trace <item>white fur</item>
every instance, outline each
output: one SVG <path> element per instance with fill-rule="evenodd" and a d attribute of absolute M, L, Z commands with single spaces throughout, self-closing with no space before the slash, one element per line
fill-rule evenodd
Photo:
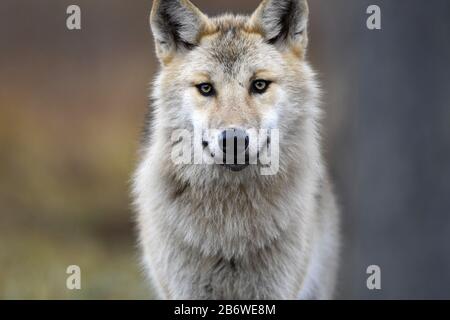
<path fill-rule="evenodd" d="M 156 81 L 153 93 L 155 118 L 151 135 L 144 146 L 141 160 L 135 173 L 133 193 L 136 208 L 140 243 L 143 253 L 143 263 L 159 297 L 169 299 L 331 299 L 334 292 L 339 252 L 339 215 L 320 149 L 319 90 L 313 71 L 299 54 L 306 49 L 306 30 L 299 36 L 296 31 L 305 29 L 307 13 L 306 0 L 266 0 L 251 18 L 226 16 L 205 22 L 206 18 L 190 6 L 174 12 L 190 10 L 189 21 L 180 24 L 191 37 L 186 26 L 199 21 L 219 31 L 212 36 L 205 37 L 198 47 L 189 51 L 176 44 L 157 42 L 170 40 L 168 26 L 157 19 L 163 0 L 158 0 L 154 6 L 152 25 L 156 28 L 157 45 L 165 46 L 159 53 L 164 66 Z M 169 139 L 173 130 L 181 129 L 190 130 L 209 128 L 212 123 L 221 128 L 231 125 L 279 130 L 279 167 L 275 175 L 261 175 L 259 165 L 251 165 L 239 172 L 232 172 L 218 164 L 174 164 L 170 158 L 174 142 Z M 289 1 L 296 2 L 295 10 L 299 17 L 291 22 L 294 29 L 284 38 L 271 45 L 261 36 L 230 32 L 230 25 L 238 29 L 250 24 L 279 21 Z M 251 95 L 248 90 L 255 69 L 269 69 L 273 82 L 265 95 Z M 208 74 L 218 93 L 216 97 L 201 97 L 192 85 L 194 74 L 199 70 Z M 217 150 L 215 135 L 206 136 L 210 144 L 208 152 Z M 286 52 L 294 44 L 297 53 Z M 195 139 L 190 142 L 198 147 L 202 142 Z M 186 2 L 177 2 L 169 3 L 178 7 Z M 193 26 L 193 32 L 199 32 L 200 26 Z"/>

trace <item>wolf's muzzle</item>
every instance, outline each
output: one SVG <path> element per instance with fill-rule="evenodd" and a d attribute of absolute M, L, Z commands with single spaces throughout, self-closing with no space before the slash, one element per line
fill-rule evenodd
<path fill-rule="evenodd" d="M 222 131 L 218 138 L 219 139 L 218 143 L 220 147 L 223 152 L 223 165 L 233 171 L 240 171 L 247 167 L 249 163 L 249 155 L 248 151 L 249 147 L 249 137 L 245 130 L 236 128 L 232 128 Z"/>

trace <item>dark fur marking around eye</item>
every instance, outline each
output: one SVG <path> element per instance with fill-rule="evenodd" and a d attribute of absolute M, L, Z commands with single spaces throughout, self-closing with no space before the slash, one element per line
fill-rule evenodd
<path fill-rule="evenodd" d="M 265 93 L 268 89 L 272 82 L 267 80 L 265 80 L 257 79 L 252 82 L 250 87 L 249 89 L 249 93 L 252 94 L 261 94 Z M 258 88 L 258 84 L 263 85 L 265 86 L 262 88 Z"/>

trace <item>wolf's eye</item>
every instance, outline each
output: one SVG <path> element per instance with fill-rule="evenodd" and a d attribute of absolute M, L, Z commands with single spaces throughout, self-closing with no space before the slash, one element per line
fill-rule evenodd
<path fill-rule="evenodd" d="M 214 87 L 209 83 L 202 83 L 196 86 L 200 93 L 201 94 L 204 96 L 211 96 L 215 94 Z"/>
<path fill-rule="evenodd" d="M 252 93 L 256 93 L 261 94 L 265 92 L 268 88 L 271 82 L 266 80 L 262 80 L 258 79 L 259 80 L 254 80 L 251 85 L 251 89 Z"/>

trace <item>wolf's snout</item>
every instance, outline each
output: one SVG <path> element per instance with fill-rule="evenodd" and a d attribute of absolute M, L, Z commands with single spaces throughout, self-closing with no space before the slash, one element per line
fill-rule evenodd
<path fill-rule="evenodd" d="M 224 165 L 233 171 L 239 171 L 245 168 L 248 164 L 249 137 L 246 131 L 242 129 L 235 128 L 231 128 L 225 130 L 220 133 L 218 139 L 218 143 L 220 147 L 223 152 L 224 160 Z"/>

